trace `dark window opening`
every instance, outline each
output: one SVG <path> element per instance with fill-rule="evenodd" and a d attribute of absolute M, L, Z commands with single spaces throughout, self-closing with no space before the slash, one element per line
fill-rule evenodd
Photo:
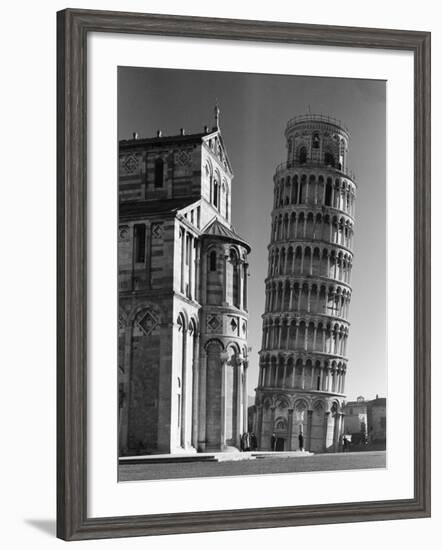
<path fill-rule="evenodd" d="M 185 265 L 187 266 L 189 265 L 190 255 L 190 250 L 191 244 L 190 237 L 188 236 L 186 237 L 185 254 Z"/>
<path fill-rule="evenodd" d="M 335 160 L 333 154 L 326 152 L 324 156 L 324 160 L 325 164 L 334 167 L 335 165 Z"/>
<path fill-rule="evenodd" d="M 318 134 L 315 134 L 313 137 L 313 147 L 314 149 L 318 149 L 320 144 L 320 139 Z"/>
<path fill-rule="evenodd" d="M 146 228 L 145 224 L 137 224 L 134 226 L 135 248 L 135 262 L 140 263 L 145 263 L 146 233 Z"/>
<path fill-rule="evenodd" d="M 214 204 L 215 208 L 218 208 L 218 195 L 219 185 L 217 181 L 215 179 L 214 185 L 213 202 L 213 206 Z"/>
<path fill-rule="evenodd" d="M 317 388 L 315 389 L 320 390 L 320 376 L 318 376 L 317 379 Z"/>
<path fill-rule="evenodd" d="M 212 251 L 210 254 L 209 261 L 209 268 L 212 272 L 217 270 L 217 258 L 216 251 Z"/>
<path fill-rule="evenodd" d="M 326 188 L 325 201 L 325 205 L 327 206 L 331 206 L 332 187 L 330 183 L 327 183 Z"/>
<path fill-rule="evenodd" d="M 300 164 L 305 164 L 307 161 L 307 151 L 306 147 L 301 147 L 299 154 L 299 160 Z"/>
<path fill-rule="evenodd" d="M 306 192 L 306 183 L 307 185 L 306 177 L 302 175 L 300 187 L 300 191 L 299 204 L 303 204 L 305 202 L 306 196 L 305 198 Z"/>
<path fill-rule="evenodd" d="M 159 188 L 163 186 L 164 174 L 164 163 L 162 159 L 158 158 L 155 162 L 155 164 L 154 187 Z"/>
<path fill-rule="evenodd" d="M 293 204 L 297 204 L 298 200 L 298 178 L 299 177 L 295 176 L 294 185 L 294 191 L 292 196 L 292 200 Z"/>

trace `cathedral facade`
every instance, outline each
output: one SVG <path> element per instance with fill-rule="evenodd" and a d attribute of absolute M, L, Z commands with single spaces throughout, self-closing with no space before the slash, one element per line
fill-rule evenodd
<path fill-rule="evenodd" d="M 262 344 L 260 353 L 259 378 L 256 391 L 254 427 L 260 450 L 296 450 L 300 448 L 314 452 L 338 451 L 343 431 L 343 405 L 347 367 L 346 349 L 349 330 L 348 314 L 351 295 L 351 278 L 356 184 L 348 169 L 349 134 L 339 121 L 320 115 L 309 114 L 292 118 L 286 126 L 287 161 L 277 167 L 274 177 L 274 199 L 272 218 Z"/>
<path fill-rule="evenodd" d="M 233 174 L 219 126 L 219 110 L 215 111 L 215 127 L 188 136 L 182 129 L 179 135 L 141 138 L 134 134 L 133 139 L 119 141 L 119 232 L 118 249 L 119 305 L 119 447 L 121 456 L 161 453 L 190 453 L 200 451 L 224 451 L 239 448 L 242 433 L 247 430 L 247 286 L 249 245 L 234 231 L 231 221 L 231 189 Z"/>

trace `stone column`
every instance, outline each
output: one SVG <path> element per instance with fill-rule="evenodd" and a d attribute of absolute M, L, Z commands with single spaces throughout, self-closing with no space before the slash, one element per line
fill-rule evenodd
<path fill-rule="evenodd" d="M 293 422 L 293 408 L 289 408 L 288 411 L 288 435 L 287 450 L 290 451 L 292 450 L 292 442 Z"/>
<path fill-rule="evenodd" d="M 310 451 L 311 449 L 311 443 L 312 423 L 313 410 L 308 410 L 307 413 L 307 430 L 306 439 L 305 450 Z"/>
<path fill-rule="evenodd" d="M 243 294 L 244 288 L 244 273 L 243 266 L 242 262 L 238 260 L 236 276 L 237 277 L 239 278 L 238 290 L 239 296 L 239 309 L 242 310 L 244 309 L 244 298 Z M 236 280 L 235 283 L 236 285 Z"/>
<path fill-rule="evenodd" d="M 227 262 L 229 261 L 229 257 L 228 255 L 224 255 L 224 262 L 223 281 L 223 287 L 224 285 L 223 292 L 224 304 L 228 305 L 227 304 Z"/>
<path fill-rule="evenodd" d="M 337 412 L 335 415 L 334 431 L 333 436 L 333 448 L 334 452 L 338 452 L 339 450 L 339 438 L 340 428 L 341 414 Z"/>
<path fill-rule="evenodd" d="M 289 304 L 289 308 L 290 312 L 292 310 L 293 302 L 293 284 L 290 284 L 290 291 Z"/>
<path fill-rule="evenodd" d="M 242 387 L 243 397 L 243 430 L 244 432 L 248 431 L 248 396 L 247 391 L 248 365 L 248 361 L 244 361 L 243 366 L 243 383 Z"/>
<path fill-rule="evenodd" d="M 295 387 L 295 381 L 296 367 L 294 363 L 292 366 L 292 375 L 290 387 L 293 388 Z"/>
<path fill-rule="evenodd" d="M 324 420 L 323 437 L 323 441 L 324 451 L 328 450 L 327 449 L 326 444 L 327 444 L 328 426 L 328 422 L 330 414 L 330 411 L 326 411 L 324 415 Z"/>
<path fill-rule="evenodd" d="M 257 437 L 258 445 L 258 449 L 261 450 L 262 448 L 262 442 L 263 436 L 262 432 L 263 418 L 263 407 L 264 406 L 261 405 L 257 406 L 257 433 L 255 434 Z"/>
<path fill-rule="evenodd" d="M 199 413 L 198 426 L 198 450 L 204 451 L 206 446 L 206 390 L 207 368 L 207 356 L 205 350 L 201 349 L 200 353 L 199 376 L 199 390 L 198 409 Z"/>
<path fill-rule="evenodd" d="M 193 268 L 193 236 L 189 233 L 188 240 L 188 252 L 189 256 L 188 259 L 188 295 L 189 298 L 193 299 L 195 298 L 193 290 L 193 275 L 194 277 Z"/>
<path fill-rule="evenodd" d="M 183 227 L 180 229 L 181 239 L 181 282 L 180 289 L 181 293 L 185 294 L 185 257 L 186 237 L 186 233 Z"/>
<path fill-rule="evenodd" d="M 285 357 L 284 361 L 283 376 L 282 387 L 286 387 L 287 385 L 286 381 L 287 373 L 287 360 Z"/>
<path fill-rule="evenodd" d="M 192 408 L 192 444 L 196 450 L 198 447 L 198 429 L 199 413 L 198 415 L 199 407 L 199 358 L 200 348 L 199 344 L 200 338 L 199 333 L 195 333 L 194 340 L 193 374 L 193 385 Z"/>
<path fill-rule="evenodd" d="M 132 326 L 128 324 L 125 324 L 125 338 L 123 363 L 122 367 L 124 371 L 124 386 L 126 393 L 120 413 L 119 426 L 119 450 L 120 454 L 126 454 L 128 449 L 128 437 L 129 411 L 131 395 L 130 381 L 131 379 L 130 372 L 131 374 L 131 350 L 132 330 Z"/>
<path fill-rule="evenodd" d="M 187 416 L 188 398 L 187 400 L 188 385 L 187 381 L 188 377 L 188 369 L 189 367 L 187 359 L 187 352 L 188 344 L 187 340 L 188 336 L 188 331 L 186 328 L 183 332 L 183 365 L 182 388 L 182 396 L 181 419 L 181 445 L 184 449 L 186 447 L 187 437 Z"/>
<path fill-rule="evenodd" d="M 244 274 L 243 303 L 243 308 L 246 312 L 248 309 L 248 299 L 247 301 L 248 293 L 248 268 L 249 264 L 248 263 L 244 263 Z"/>
<path fill-rule="evenodd" d="M 162 453 L 171 453 L 172 447 L 178 447 L 180 435 L 175 427 L 176 418 L 172 419 L 172 399 L 175 398 L 173 381 L 176 379 L 176 374 L 172 375 L 175 368 L 173 364 L 172 347 L 169 342 L 175 339 L 178 326 L 173 324 L 163 323 L 160 327 L 160 349 L 159 372 L 158 411 L 158 451 Z M 173 353 L 177 353 L 176 349 Z"/>
<path fill-rule="evenodd" d="M 295 330 L 294 343 L 294 347 L 296 348 L 298 336 L 298 324 L 295 320 Z"/>
<path fill-rule="evenodd" d="M 324 376 L 323 377 L 323 390 L 327 392 L 329 391 L 329 368 L 327 367 L 325 367 L 323 371 Z"/>
<path fill-rule="evenodd" d="M 236 440 L 237 448 L 240 449 L 240 442 L 242 433 L 245 431 L 243 424 L 243 413 L 241 405 L 243 396 L 242 385 L 242 379 L 243 363 L 239 362 L 235 365 L 236 387 Z"/>
<path fill-rule="evenodd" d="M 197 301 L 201 301 L 200 280 L 200 274 L 201 270 L 200 266 L 201 262 L 201 249 L 200 244 L 198 240 L 196 240 L 196 246 L 195 251 L 196 255 L 195 264 L 195 300 Z"/>
<path fill-rule="evenodd" d="M 220 395 L 221 403 L 220 434 L 220 449 L 223 450 L 226 446 L 226 408 L 227 386 L 227 358 L 221 357 L 221 397 Z"/>
<path fill-rule="evenodd" d="M 276 408 L 277 407 L 273 406 L 271 408 L 271 415 L 270 426 L 271 430 L 270 431 L 270 435 L 274 432 L 275 414 Z M 269 449 L 273 451 L 275 449 Z"/>

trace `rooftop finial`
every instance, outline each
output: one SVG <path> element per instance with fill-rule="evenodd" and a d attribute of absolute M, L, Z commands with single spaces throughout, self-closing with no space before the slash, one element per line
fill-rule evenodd
<path fill-rule="evenodd" d="M 216 101 L 214 110 L 215 116 L 215 128 L 219 129 L 220 114 L 220 110 L 217 99 Z"/>

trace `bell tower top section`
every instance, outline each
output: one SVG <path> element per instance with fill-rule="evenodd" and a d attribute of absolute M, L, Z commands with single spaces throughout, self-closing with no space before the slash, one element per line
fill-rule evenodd
<path fill-rule="evenodd" d="M 343 172 L 348 173 L 348 150 L 350 135 L 348 131 L 340 121 L 328 116 L 309 114 L 294 117 L 288 121 L 285 132 L 287 143 L 287 165 L 313 165 L 334 168 Z"/>

